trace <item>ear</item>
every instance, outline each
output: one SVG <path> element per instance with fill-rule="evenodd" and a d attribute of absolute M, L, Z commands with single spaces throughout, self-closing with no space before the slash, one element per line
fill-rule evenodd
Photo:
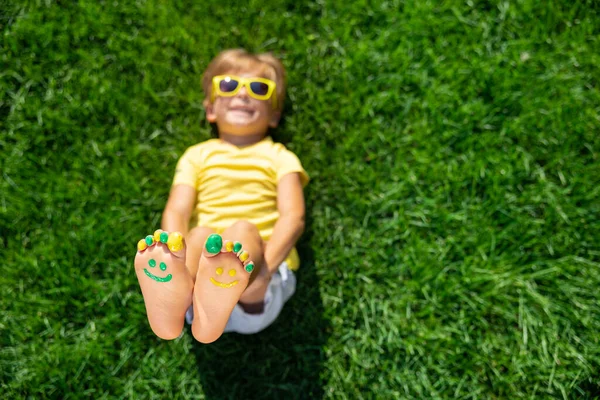
<path fill-rule="evenodd" d="M 270 122 L 269 123 L 269 127 L 274 128 L 275 128 L 278 126 L 281 116 L 281 112 L 279 111 L 274 111 L 271 116 Z"/>
<path fill-rule="evenodd" d="M 206 114 L 206 118 L 209 123 L 215 123 L 216 121 L 216 114 L 214 110 L 214 103 L 212 103 L 207 99 L 203 100 L 203 104 L 205 108 Z"/>

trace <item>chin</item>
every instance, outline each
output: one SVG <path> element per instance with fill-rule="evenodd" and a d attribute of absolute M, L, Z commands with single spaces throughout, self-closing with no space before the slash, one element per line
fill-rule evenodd
<path fill-rule="evenodd" d="M 262 124 L 250 123 L 233 123 L 229 122 L 223 126 L 221 130 L 237 136 L 253 136 L 257 134 L 257 132 L 268 132 L 268 126 L 263 126 Z"/>

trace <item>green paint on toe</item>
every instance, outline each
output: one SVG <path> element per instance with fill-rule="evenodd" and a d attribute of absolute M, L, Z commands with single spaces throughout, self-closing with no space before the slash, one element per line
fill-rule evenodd
<path fill-rule="evenodd" d="M 205 246 L 207 251 L 211 254 L 216 254 L 220 252 L 222 248 L 222 244 L 223 244 L 221 235 L 215 234 L 211 234 L 207 239 Z"/>
<path fill-rule="evenodd" d="M 245 266 L 245 270 L 249 273 L 251 273 L 252 272 L 254 268 L 254 264 L 251 262 Z"/>
<path fill-rule="evenodd" d="M 167 243 L 168 239 L 168 233 L 166 232 L 162 232 L 160 235 L 160 241 L 163 243 Z"/>
<path fill-rule="evenodd" d="M 146 244 L 149 246 L 151 246 L 153 243 L 153 237 L 152 235 L 148 235 L 145 239 Z"/>
<path fill-rule="evenodd" d="M 235 253 L 239 252 L 242 248 L 242 244 L 239 242 L 235 242 L 233 249 L 233 250 Z"/>

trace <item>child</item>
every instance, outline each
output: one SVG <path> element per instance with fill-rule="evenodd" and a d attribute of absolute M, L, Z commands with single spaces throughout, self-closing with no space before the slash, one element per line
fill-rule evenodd
<path fill-rule="evenodd" d="M 164 339 L 175 339 L 182 331 L 187 309 L 193 309 L 192 332 L 196 340 L 207 344 L 217 340 L 223 332 L 256 333 L 272 323 L 295 290 L 295 277 L 291 271 L 298 267 L 299 260 L 294 246 L 304 229 L 305 207 L 303 193 L 308 177 L 297 157 L 282 145 L 273 142 L 267 135 L 268 128 L 276 128 L 280 119 L 285 92 L 285 73 L 282 63 L 269 54 L 252 55 L 240 49 L 223 51 L 209 64 L 202 81 L 206 98 L 203 103 L 208 121 L 216 124 L 219 138 L 209 140 L 188 148 L 178 162 L 172 188 L 162 219 L 162 229 L 139 241 L 135 269 L 143 296 L 150 325 L 155 334 Z"/>

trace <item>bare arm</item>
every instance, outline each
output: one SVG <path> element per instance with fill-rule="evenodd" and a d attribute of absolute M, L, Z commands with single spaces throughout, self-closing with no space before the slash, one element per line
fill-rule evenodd
<path fill-rule="evenodd" d="M 162 216 L 162 229 L 169 232 L 178 231 L 186 238 L 188 231 L 188 225 L 196 199 L 196 190 L 192 187 L 184 184 L 180 184 L 172 187 L 167 204 Z"/>
<path fill-rule="evenodd" d="M 265 262 L 268 267 L 271 274 L 275 272 L 279 266 L 285 259 L 303 232 L 305 225 L 305 205 L 302 184 L 298 173 L 291 173 L 282 177 L 278 183 L 277 194 L 277 205 L 280 216 L 275 225 L 273 232 L 269 241 L 266 245 L 264 255 Z"/>

